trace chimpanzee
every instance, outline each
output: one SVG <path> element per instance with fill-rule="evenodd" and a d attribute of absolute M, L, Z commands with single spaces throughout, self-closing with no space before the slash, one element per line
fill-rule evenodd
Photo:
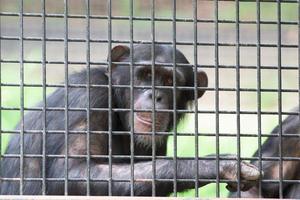
<path fill-rule="evenodd" d="M 262 182 L 261 187 L 261 193 L 259 196 L 259 188 L 258 184 L 247 191 L 241 193 L 241 197 L 251 198 L 249 197 L 280 198 L 280 187 L 279 183 L 280 179 L 280 160 L 274 160 L 275 158 L 280 159 L 280 142 L 281 144 L 281 150 L 283 159 L 282 164 L 282 179 L 287 180 L 300 180 L 300 172 L 298 171 L 300 168 L 300 161 L 296 160 L 300 158 L 300 142 L 299 138 L 300 132 L 300 120 L 299 115 L 289 115 L 281 124 L 282 131 L 282 135 L 281 140 L 279 136 L 280 134 L 280 125 L 276 126 L 271 133 L 278 135 L 274 137 L 269 137 L 263 144 L 261 148 L 261 152 L 262 158 L 273 158 L 273 160 L 262 160 L 262 170 L 264 174 L 263 180 L 272 180 L 276 182 Z M 300 184 L 291 182 L 282 182 L 282 190 L 283 198 L 287 198 L 300 199 Z M 256 160 L 251 163 L 259 167 L 259 162 L 260 161 Z M 256 151 L 254 157 L 258 158 L 260 152 Z M 232 197 L 236 197 L 237 196 L 236 192 L 229 195 Z M 299 107 L 293 110 L 296 112 L 299 111 Z M 284 158 L 289 158 L 292 160 L 284 160 Z"/>
<path fill-rule="evenodd" d="M 134 148 L 134 156 L 145 156 L 141 159 L 134 158 L 134 181 L 133 185 L 134 195 L 152 195 L 152 141 L 155 145 L 156 156 L 166 156 L 167 135 L 157 133 L 154 140 L 152 136 L 152 106 L 154 100 L 156 112 L 155 131 L 166 132 L 172 129 L 182 117 L 182 113 L 176 112 L 176 124 L 173 124 L 173 104 L 173 67 L 166 66 L 173 63 L 173 46 L 161 45 L 155 45 L 154 52 L 155 65 L 154 70 L 155 86 L 169 86 L 169 88 L 160 87 L 152 91 L 151 87 L 152 79 L 151 57 L 152 46 L 148 44 L 137 44 L 131 49 L 126 46 L 120 45 L 113 48 L 109 56 L 112 62 L 111 75 L 106 67 L 90 68 L 89 79 L 86 70 L 69 76 L 69 84 L 91 84 L 90 89 L 79 87 L 70 87 L 66 93 L 66 88 L 59 88 L 45 100 L 47 108 L 58 108 L 47 110 L 45 117 L 42 111 L 32 111 L 25 115 L 24 119 L 23 128 L 25 130 L 22 149 L 25 155 L 23 161 L 23 194 L 42 194 L 42 178 L 46 176 L 46 194 L 55 195 L 62 195 L 66 193 L 70 195 L 87 195 L 87 180 L 88 174 L 90 179 L 89 191 L 90 195 L 108 195 L 110 173 L 109 160 L 112 164 L 112 178 L 111 187 L 112 195 L 131 195 L 131 149 Z M 177 179 L 190 179 L 190 182 L 178 180 L 177 191 L 195 187 L 194 179 L 198 170 L 198 177 L 202 179 L 216 179 L 216 161 L 212 159 L 208 160 L 199 160 L 197 171 L 195 160 L 177 160 L 177 171 L 175 172 L 173 159 L 157 159 L 155 161 L 155 188 L 155 195 L 165 196 L 173 192 L 175 173 Z M 176 86 L 192 87 L 189 91 L 185 88 L 176 90 L 176 106 L 178 110 L 186 109 L 188 102 L 195 100 L 194 79 L 196 73 L 198 90 L 197 97 L 202 96 L 208 83 L 208 79 L 206 73 L 200 70 L 196 72 L 189 66 L 186 58 L 180 51 L 175 50 L 176 63 L 182 63 L 176 67 Z M 231 181 L 236 180 L 238 164 L 235 160 L 226 159 L 220 161 L 220 178 L 232 183 L 228 186 L 234 189 L 236 184 Z M 260 177 L 257 167 L 241 161 L 241 190 L 249 189 L 250 185 Z M 7 178 L 20 178 L 20 157 L 5 157 L 2 161 L 2 177 Z M 1 182 L 1 194 L 20 194 L 20 181 L 6 180 Z M 16 155 L 21 154 L 20 145 L 20 134 L 15 134 L 10 141 L 5 154 Z M 134 78 L 134 86 L 141 86 L 133 90 L 133 105 L 131 106 L 130 87 L 131 74 Z M 107 87 L 110 75 L 113 86 L 111 90 L 111 106 L 112 110 L 108 110 L 109 106 L 109 88 Z M 43 130 L 43 126 L 47 130 L 47 134 L 35 133 L 31 131 Z M 132 58 L 134 62 L 134 66 L 130 74 L 130 64 Z M 203 186 L 209 182 L 199 182 L 199 186 Z M 107 157 L 111 152 L 113 156 L 112 161 Z M 129 108 L 135 108 L 134 113 L 130 113 Z M 64 110 L 66 99 L 68 111 Z M 109 134 L 109 126 L 114 132 Z M 68 163 L 64 156 L 67 152 Z M 132 138 L 128 131 L 133 131 Z M 38 107 L 44 107 L 42 102 Z M 112 149 L 108 149 L 110 142 Z M 87 160 L 90 155 L 89 166 Z M 65 191 L 65 184 L 67 184 L 67 191 Z M 41 159 L 46 155 L 45 160 Z M 18 128 L 22 127 L 21 123 Z"/>

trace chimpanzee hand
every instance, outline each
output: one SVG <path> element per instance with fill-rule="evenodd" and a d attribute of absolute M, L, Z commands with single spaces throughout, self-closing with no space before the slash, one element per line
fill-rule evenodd
<path fill-rule="evenodd" d="M 240 180 L 241 178 L 240 186 L 240 190 L 242 191 L 246 191 L 248 190 L 255 185 L 257 181 L 260 177 L 260 175 L 259 171 L 257 167 L 253 165 L 243 161 L 241 161 L 240 166 Z M 220 163 L 220 178 L 233 181 L 237 181 L 238 169 L 238 165 L 237 161 L 229 160 L 221 160 Z M 238 187 L 238 186 L 237 182 L 230 182 L 226 187 L 229 191 L 234 192 L 232 191 L 237 191 Z"/>

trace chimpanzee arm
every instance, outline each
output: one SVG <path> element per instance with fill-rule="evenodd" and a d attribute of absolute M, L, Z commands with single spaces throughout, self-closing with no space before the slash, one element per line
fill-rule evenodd
<path fill-rule="evenodd" d="M 155 173 L 157 181 L 155 181 L 156 195 L 161 196 L 165 196 L 173 191 L 174 167 L 174 161 L 158 159 L 156 162 L 156 173 Z M 147 162 L 142 162 L 134 164 L 134 195 L 145 196 L 152 196 L 152 161 Z M 130 164 L 113 164 L 112 169 L 112 194 L 120 196 L 130 195 L 131 187 L 130 179 L 131 177 L 131 168 Z M 91 181 L 90 190 L 91 188 L 91 195 L 108 195 L 109 166 L 106 164 L 97 164 L 91 161 L 90 168 L 91 166 L 90 175 L 91 179 L 99 179 L 104 181 Z M 183 190 L 195 187 L 194 180 L 197 172 L 195 162 L 194 160 L 177 160 L 177 180 L 184 179 L 188 179 L 191 181 L 177 182 L 177 191 L 183 191 Z M 216 160 L 199 160 L 198 179 L 216 179 Z M 237 168 L 236 161 L 224 160 L 220 160 L 220 179 L 236 180 Z M 243 162 L 241 164 L 241 180 L 257 180 L 259 173 L 256 167 Z M 81 164 L 75 165 L 73 164 L 71 169 L 69 169 L 68 176 L 70 179 L 75 178 L 85 179 L 86 177 L 87 166 L 84 161 Z M 69 181 L 69 191 L 76 192 L 72 195 L 79 194 L 86 194 L 86 183 L 78 181 Z M 52 189 L 57 192 L 59 187 L 63 188 L 63 182 L 61 185 L 57 184 L 53 185 L 53 188 L 48 188 L 50 195 Z M 243 182 L 241 189 L 246 189 L 249 187 L 248 183 Z M 198 185 L 201 186 L 208 184 L 208 182 L 202 182 Z M 162 179 L 167 179 L 164 181 L 158 181 Z"/>
<path fill-rule="evenodd" d="M 300 121 L 299 116 L 293 115 L 289 115 L 282 123 L 282 137 L 270 137 L 264 144 L 262 148 L 262 155 L 265 157 L 279 157 L 280 153 L 279 151 L 280 141 L 281 140 L 282 157 L 293 157 L 298 158 L 300 155 L 300 142 L 299 138 L 295 137 L 287 136 L 293 134 L 300 136 Z M 280 161 L 262 161 L 262 168 L 265 174 L 264 179 L 280 180 Z M 299 171 L 300 161 L 282 161 L 282 178 L 286 180 L 296 179 L 299 175 L 298 171 Z M 263 183 L 262 185 L 263 195 L 266 197 L 278 197 L 279 193 L 279 183 Z M 272 134 L 280 134 L 280 128 L 278 125 L 272 132 Z M 283 191 L 291 184 L 284 183 L 282 187 Z M 254 164 L 258 166 L 258 162 Z"/>
<path fill-rule="evenodd" d="M 270 157 L 279 158 L 280 152 L 279 146 L 281 141 L 282 157 L 293 157 L 297 158 L 300 157 L 300 141 L 298 137 L 300 133 L 300 121 L 299 116 L 293 115 L 289 115 L 282 123 L 282 137 L 269 137 L 264 143 L 261 148 L 262 157 Z M 263 179 L 266 180 L 276 180 L 279 182 L 273 183 L 262 183 L 262 197 L 269 198 L 279 198 L 279 193 L 280 163 L 279 161 L 267 160 L 262 160 L 262 170 L 264 174 Z M 299 173 L 300 161 L 282 161 L 282 178 L 286 180 L 298 179 L 300 174 Z M 258 186 L 257 186 L 246 192 L 241 193 L 241 197 L 259 197 L 259 193 Z M 288 194 L 291 190 L 295 195 L 295 190 L 290 188 L 296 188 L 294 187 L 290 187 L 291 183 L 283 183 L 282 189 L 287 197 L 291 198 L 292 194 Z M 273 129 L 272 134 L 280 135 L 280 126 L 278 126 Z M 255 160 L 252 164 L 259 166 L 259 162 Z M 235 197 L 238 195 L 232 192 L 231 197 Z M 258 150 L 254 155 L 254 157 L 258 157 Z M 287 136 L 287 135 L 295 134 L 295 137 Z M 293 197 L 296 198 L 296 196 Z"/>

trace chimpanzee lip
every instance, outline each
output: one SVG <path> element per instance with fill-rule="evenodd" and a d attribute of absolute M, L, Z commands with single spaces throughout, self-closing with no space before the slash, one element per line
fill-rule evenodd
<path fill-rule="evenodd" d="M 142 123 L 148 125 L 152 125 L 152 120 L 150 119 L 149 121 L 149 118 L 142 117 L 140 113 L 139 115 L 137 112 L 136 117 L 136 119 Z"/>

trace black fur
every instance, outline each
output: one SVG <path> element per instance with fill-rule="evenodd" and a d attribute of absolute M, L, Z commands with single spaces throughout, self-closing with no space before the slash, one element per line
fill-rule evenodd
<path fill-rule="evenodd" d="M 280 127 L 279 125 L 274 128 L 271 133 L 279 136 L 275 137 L 270 137 L 262 144 L 261 150 L 262 158 L 280 158 L 280 141 L 282 146 L 282 157 L 295 158 L 300 158 L 300 142 L 299 138 L 300 130 L 300 120 L 299 115 L 290 115 L 281 123 L 282 131 L 282 138 L 279 137 L 280 133 Z M 279 198 L 280 194 L 279 179 L 279 175 L 280 161 L 264 160 L 262 163 L 262 169 L 264 173 L 263 180 L 274 180 L 278 183 L 267 182 L 263 182 L 261 186 L 262 190 L 260 195 L 258 185 L 250 189 L 249 191 L 241 193 L 241 197 L 253 198 L 257 197 L 272 198 Z M 300 173 L 297 171 L 300 167 L 300 161 L 283 161 L 282 164 L 282 178 L 285 180 L 300 180 Z M 283 182 L 282 186 L 282 190 L 283 198 L 292 198 L 296 199 L 300 198 L 299 184 L 293 183 Z M 259 161 L 253 161 L 252 164 L 259 166 Z M 255 157 L 259 157 L 259 153 L 257 150 L 253 156 Z M 229 195 L 232 197 L 236 197 L 237 196 L 236 192 Z M 298 107 L 293 110 L 298 112 L 299 108 Z M 294 133 L 295 136 L 291 137 Z"/>
<path fill-rule="evenodd" d="M 46 186 L 46 193 L 53 195 L 64 195 L 65 161 L 64 157 L 66 145 L 65 140 L 65 111 L 46 111 L 46 131 L 53 131 L 46 134 L 46 141 L 42 140 L 42 134 L 37 133 L 33 134 L 24 133 L 24 155 L 42 155 L 42 145 L 44 141 L 46 148 L 46 156 L 45 177 L 48 178 Z M 87 128 L 87 111 L 68 111 L 68 180 L 68 195 L 87 195 L 87 188 L 84 180 L 87 176 L 87 164 L 85 156 L 87 155 L 87 136 L 85 132 Z M 152 184 L 151 180 L 153 172 L 151 159 L 135 160 L 134 169 L 134 179 L 150 179 L 146 181 L 135 181 L 134 185 L 130 185 L 131 169 L 129 158 L 112 158 L 112 195 L 130 195 L 132 186 L 135 195 L 152 195 Z M 90 149 L 89 153 L 93 156 L 90 160 L 90 195 L 108 195 L 109 166 L 107 157 L 109 153 L 108 144 L 108 134 L 90 132 Z M 92 87 L 90 91 L 90 108 L 99 108 L 90 112 L 90 131 L 108 131 L 108 111 L 98 109 L 108 109 L 108 88 Z M 130 49 L 124 46 L 117 46 L 111 51 L 112 67 L 112 81 L 114 85 L 130 85 L 129 67 L 115 64 L 119 61 L 125 62 L 129 61 Z M 88 93 L 86 88 L 69 88 L 68 97 L 68 108 L 88 108 Z M 112 155 L 130 155 L 130 135 L 112 133 Z M 42 178 L 42 157 L 24 157 L 24 178 Z M 152 155 L 152 139 L 151 134 L 134 135 L 134 155 Z M 1 172 L 4 178 L 20 178 L 20 158 L 3 158 Z M 196 175 L 196 164 L 194 160 L 177 160 L 177 179 L 194 179 Z M 113 87 L 112 92 L 112 108 L 130 108 L 130 102 L 129 89 Z M 175 173 L 173 160 L 156 159 L 156 179 L 173 179 Z M 112 112 L 112 131 L 130 131 L 129 112 Z M 43 130 L 43 113 L 39 111 L 32 111 L 25 115 L 24 130 Z M 216 164 L 215 160 L 207 161 L 200 160 L 199 165 L 199 179 L 216 178 Z M 59 88 L 47 98 L 47 108 L 65 108 L 65 88 Z M 90 83 L 94 85 L 108 85 L 107 71 L 106 67 L 98 67 L 90 70 Z M 151 45 L 135 45 L 133 58 L 135 62 L 151 62 Z M 225 160 L 220 162 L 220 178 L 234 179 L 236 175 L 236 161 Z M 172 63 L 172 46 L 156 45 L 155 49 L 156 61 L 163 63 Z M 178 85 L 194 87 L 194 72 L 192 67 L 178 67 L 179 72 L 183 75 L 182 80 L 178 80 Z M 24 179 L 23 194 L 33 195 L 42 194 L 42 182 L 38 180 L 32 181 Z M 185 109 L 188 102 L 194 99 L 194 90 L 177 92 L 177 109 Z M 7 181 L 1 183 L 1 194 L 17 195 L 20 191 L 19 181 Z M 173 191 L 173 181 L 156 181 L 156 195 L 166 196 Z M 20 135 L 15 135 L 11 137 L 6 153 L 20 155 Z M 162 156 L 166 154 L 167 136 L 156 136 L 156 156 Z M 242 162 L 243 173 L 242 178 L 246 180 L 253 180 L 257 178 L 257 169 Z M 73 74 L 69 79 L 70 84 L 87 84 L 87 71 Z M 172 73 L 172 68 L 168 68 L 156 66 L 158 73 L 155 80 L 158 85 L 163 85 L 167 73 Z M 164 103 L 156 102 L 157 107 L 162 106 L 172 109 L 172 94 L 167 91 L 160 93 L 166 97 Z M 204 72 L 196 72 L 199 77 L 198 86 L 207 87 L 207 78 Z M 194 187 L 194 181 L 188 182 L 178 182 L 177 187 L 178 191 Z M 183 54 L 176 49 L 176 63 L 188 63 Z M 135 102 L 140 98 L 146 98 L 144 94 L 150 90 L 138 90 L 134 92 Z M 150 85 L 145 79 L 135 74 L 135 83 Z M 172 113 L 168 122 L 168 128 L 163 131 L 168 131 L 173 128 Z M 151 108 L 150 99 L 142 102 L 142 107 Z M 205 90 L 199 90 L 198 98 L 203 94 Z M 208 183 L 200 182 L 199 187 Z M 60 178 L 61 180 L 49 180 L 52 178 Z M 183 114 L 178 114 L 177 119 L 181 118 Z M 73 158 L 80 154 L 81 158 Z M 19 125 L 16 130 L 21 130 Z M 151 69 L 151 65 L 145 68 Z M 77 130 L 82 132 L 73 133 Z M 39 103 L 39 107 L 44 106 Z M 73 180 L 78 178 L 82 180 Z"/>

